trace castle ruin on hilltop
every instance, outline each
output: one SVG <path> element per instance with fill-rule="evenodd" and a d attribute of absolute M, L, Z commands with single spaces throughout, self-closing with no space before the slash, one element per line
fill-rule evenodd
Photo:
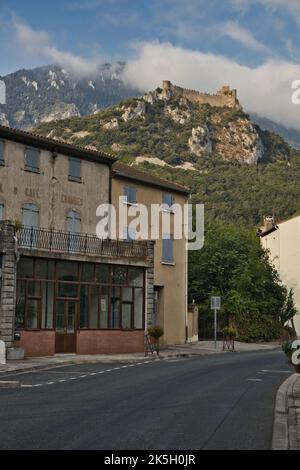
<path fill-rule="evenodd" d="M 219 107 L 227 107 L 241 109 L 241 106 L 237 97 L 237 90 L 232 89 L 228 86 L 224 86 L 215 94 L 202 93 L 194 90 L 185 89 L 172 84 L 170 81 L 166 80 L 167 81 L 163 81 L 163 89 L 165 93 L 170 93 L 174 96 L 183 97 L 194 103 L 202 105 L 203 104 L 208 104 L 212 106 Z"/>

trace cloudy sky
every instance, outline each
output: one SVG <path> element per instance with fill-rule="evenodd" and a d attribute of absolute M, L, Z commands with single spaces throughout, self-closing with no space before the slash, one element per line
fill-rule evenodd
<path fill-rule="evenodd" d="M 0 0 L 0 76 L 21 69 L 52 63 L 56 63 L 83 77 L 95 74 L 99 63 L 110 61 L 123 60 L 127 62 L 125 78 L 128 82 L 143 89 L 154 89 L 164 78 L 182 86 L 212 92 L 226 83 L 238 89 L 240 100 L 246 109 L 300 130 L 300 105 L 291 104 L 292 82 L 300 79 L 300 0 L 50 0 Z"/>

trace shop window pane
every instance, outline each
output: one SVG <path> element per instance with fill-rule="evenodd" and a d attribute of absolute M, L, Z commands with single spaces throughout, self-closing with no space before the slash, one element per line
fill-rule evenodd
<path fill-rule="evenodd" d="M 43 260 L 39 260 L 37 259 L 35 263 L 35 277 L 36 279 L 47 280 L 54 280 L 54 261 Z"/>
<path fill-rule="evenodd" d="M 88 311 L 89 307 L 88 302 L 88 291 L 89 289 L 87 285 L 83 285 L 81 286 L 80 295 L 80 329 L 87 329 L 89 325 L 88 324 Z"/>
<path fill-rule="evenodd" d="M 21 258 L 17 266 L 17 277 L 20 278 L 33 278 L 33 259 L 29 258 Z"/>
<path fill-rule="evenodd" d="M 122 329 L 131 329 L 131 321 L 132 305 L 130 304 L 123 304 L 122 307 Z"/>
<path fill-rule="evenodd" d="M 107 329 L 109 325 L 108 324 L 108 317 L 109 297 L 109 289 L 107 288 L 102 288 L 101 290 L 100 309 L 100 328 L 103 329 Z"/>
<path fill-rule="evenodd" d="M 111 328 L 114 329 L 119 329 L 120 327 L 120 288 L 114 288 L 112 289 L 111 308 Z"/>
<path fill-rule="evenodd" d="M 25 296 L 26 282 L 24 281 L 18 281 L 17 284 L 16 304 L 15 319 L 15 324 L 16 328 L 22 328 L 24 327 L 25 315 Z"/>
<path fill-rule="evenodd" d="M 27 328 L 30 329 L 37 329 L 38 327 L 38 316 L 40 301 L 36 300 L 28 300 L 27 307 Z"/>
<path fill-rule="evenodd" d="M 65 298 L 77 298 L 78 294 L 78 285 L 74 284 L 59 284 L 58 287 L 58 297 Z"/>
<path fill-rule="evenodd" d="M 144 270 L 139 268 L 129 268 L 129 285 L 131 285 L 135 287 L 143 287 L 144 281 Z"/>
<path fill-rule="evenodd" d="M 37 258 L 35 265 L 35 278 L 38 279 L 47 279 L 47 260 L 38 260 Z"/>
<path fill-rule="evenodd" d="M 112 280 L 113 284 L 122 285 L 126 285 L 127 283 L 127 268 L 123 267 L 114 267 L 112 271 L 113 273 L 113 278 Z"/>
<path fill-rule="evenodd" d="M 122 301 L 131 302 L 133 301 L 133 289 L 131 288 L 123 288 L 122 291 Z"/>
<path fill-rule="evenodd" d="M 89 325 L 91 329 L 98 329 L 98 317 L 99 297 L 99 288 L 97 287 L 92 287 L 91 289 L 90 302 L 90 325 Z"/>
<path fill-rule="evenodd" d="M 81 281 L 84 282 L 94 282 L 94 265 L 92 264 L 83 264 L 82 266 L 82 270 Z"/>
<path fill-rule="evenodd" d="M 59 332 L 64 332 L 65 324 L 65 302 L 61 301 L 58 301 L 56 304 L 56 331 Z"/>
<path fill-rule="evenodd" d="M 39 282 L 35 282 L 29 281 L 28 284 L 28 295 L 31 297 L 41 297 L 41 283 Z"/>
<path fill-rule="evenodd" d="M 135 289 L 135 309 L 134 328 L 137 329 L 143 329 L 144 325 L 144 290 L 142 289 Z"/>
<path fill-rule="evenodd" d="M 58 262 L 57 265 L 57 274 L 58 280 L 65 281 L 78 281 L 78 265 L 77 263 L 69 262 Z"/>
<path fill-rule="evenodd" d="M 42 326 L 41 324 L 42 329 L 52 329 L 53 327 L 53 318 L 54 296 L 54 283 L 42 283 Z"/>
<path fill-rule="evenodd" d="M 68 334 L 72 334 L 75 333 L 76 325 L 76 303 L 74 302 L 68 302 L 67 305 L 67 332 Z"/>
<path fill-rule="evenodd" d="M 97 265 L 96 268 L 96 281 L 97 283 L 108 284 L 109 282 L 109 268 L 106 266 L 101 265 Z"/>

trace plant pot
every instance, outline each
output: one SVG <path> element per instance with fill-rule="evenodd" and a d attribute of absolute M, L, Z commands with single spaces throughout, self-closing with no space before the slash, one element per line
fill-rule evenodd
<path fill-rule="evenodd" d="M 24 360 L 25 354 L 25 350 L 21 348 L 8 348 L 7 351 L 7 360 Z"/>

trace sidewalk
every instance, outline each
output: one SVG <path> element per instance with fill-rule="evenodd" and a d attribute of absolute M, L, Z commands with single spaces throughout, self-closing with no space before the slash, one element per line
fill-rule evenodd
<path fill-rule="evenodd" d="M 5 366 L 0 365 L 0 375 L 18 372 L 23 372 L 42 369 L 66 366 L 70 365 L 81 364 L 112 363 L 133 363 L 161 359 L 159 360 L 184 357 L 199 356 L 213 354 L 233 354 L 228 351 L 223 352 L 223 343 L 219 341 L 215 350 L 213 341 L 201 341 L 201 342 L 170 347 L 161 350 L 159 359 L 156 355 L 150 355 L 146 358 L 144 354 L 128 354 L 106 355 L 77 355 L 71 354 L 46 357 L 25 359 L 24 361 L 8 361 Z M 258 344 L 247 344 L 236 342 L 236 352 L 256 351 L 265 350 L 271 350 L 279 348 L 278 343 Z"/>
<path fill-rule="evenodd" d="M 282 384 L 278 392 L 276 400 L 272 450 L 300 450 L 300 374 L 293 374 Z"/>

